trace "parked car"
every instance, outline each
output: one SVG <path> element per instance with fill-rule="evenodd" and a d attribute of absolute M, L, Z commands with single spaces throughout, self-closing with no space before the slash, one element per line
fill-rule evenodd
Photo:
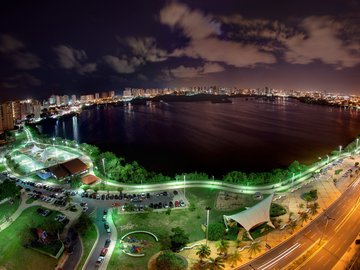
<path fill-rule="evenodd" d="M 108 248 L 111 242 L 111 240 L 110 239 L 106 239 L 104 247 L 107 248 Z"/>
<path fill-rule="evenodd" d="M 104 247 L 105 248 L 102 248 L 100 255 L 100 256 L 104 256 L 103 257 L 107 254 L 108 249 Z"/>
<path fill-rule="evenodd" d="M 96 262 L 96 266 L 100 266 L 103 262 L 104 261 L 104 257 L 103 256 L 99 256 L 99 257 Z"/>

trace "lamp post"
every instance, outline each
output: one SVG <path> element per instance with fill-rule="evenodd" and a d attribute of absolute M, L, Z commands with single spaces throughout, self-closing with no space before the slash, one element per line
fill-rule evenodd
<path fill-rule="evenodd" d="M 211 209 L 210 207 L 206 207 L 207 214 L 206 229 L 206 247 L 208 244 L 208 238 L 209 222 L 209 214 Z"/>
<path fill-rule="evenodd" d="M 294 181 L 295 173 L 293 173 L 292 176 L 292 189 L 293 187 Z"/>
<path fill-rule="evenodd" d="M 186 175 L 184 175 L 184 198 L 186 198 Z"/>
<path fill-rule="evenodd" d="M 327 165 L 329 163 L 329 159 L 330 159 L 329 155 L 327 155 Z"/>
<path fill-rule="evenodd" d="M 342 145 L 339 145 L 339 155 L 341 155 L 342 147 Z"/>
<path fill-rule="evenodd" d="M 325 232 L 327 229 L 328 224 L 329 220 L 335 220 L 335 219 L 331 217 L 326 214 L 325 210 L 324 209 L 324 214 L 326 218 L 326 220 L 325 229 L 324 229 L 321 237 L 319 241 L 319 247 L 321 244 L 321 242 L 324 236 Z"/>
<path fill-rule="evenodd" d="M 356 149 L 358 147 L 359 139 L 358 137 L 356 140 Z"/>
<path fill-rule="evenodd" d="M 103 168 L 104 177 L 106 177 L 105 168 L 105 158 L 102 158 L 102 162 Z M 105 183 L 106 183 L 105 179 L 104 182 Z"/>

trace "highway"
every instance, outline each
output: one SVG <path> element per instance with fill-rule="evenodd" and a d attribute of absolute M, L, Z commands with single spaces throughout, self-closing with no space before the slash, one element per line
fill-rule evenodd
<path fill-rule="evenodd" d="M 323 246 L 311 257 L 298 269 L 331 269 L 340 259 L 350 245 L 356 238 L 360 230 L 360 222 L 358 222 L 360 214 L 360 178 L 358 178 L 331 206 L 301 231 L 271 250 L 237 269 L 254 269 L 258 270 L 277 269 L 286 269 L 287 266 L 314 244 Z"/>

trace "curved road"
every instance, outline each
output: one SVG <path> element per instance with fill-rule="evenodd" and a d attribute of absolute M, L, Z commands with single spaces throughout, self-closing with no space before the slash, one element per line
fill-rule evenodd
<path fill-rule="evenodd" d="M 317 253 L 301 266 L 301 269 L 331 269 L 340 259 L 357 236 L 360 230 L 360 224 L 359 220 L 360 212 L 360 178 L 358 178 L 331 206 L 301 231 L 289 239 L 280 244 L 279 246 L 275 247 L 263 255 L 236 269 L 255 269 L 259 270 L 276 269 L 283 269 L 297 258 L 310 247 L 314 244 L 318 245 L 319 242 L 324 245 Z"/>

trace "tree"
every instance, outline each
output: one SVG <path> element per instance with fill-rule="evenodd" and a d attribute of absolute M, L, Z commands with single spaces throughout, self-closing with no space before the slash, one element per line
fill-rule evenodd
<path fill-rule="evenodd" d="M 117 190 L 120 194 L 122 197 L 122 193 L 124 189 L 123 187 L 118 187 Z"/>
<path fill-rule="evenodd" d="M 303 223 L 308 221 L 309 217 L 308 213 L 306 212 L 301 212 L 299 218 L 300 223 L 301 221 L 301 227 L 303 227 Z"/>
<path fill-rule="evenodd" d="M 156 269 L 159 270 L 185 270 L 186 268 L 186 266 L 183 260 L 177 256 L 177 255 L 170 251 L 164 251 L 157 257 L 156 262 Z"/>
<path fill-rule="evenodd" d="M 221 239 L 217 244 L 216 247 L 217 245 L 217 250 L 220 254 L 221 255 L 223 254 L 225 258 L 227 255 L 227 254 L 229 247 L 229 242 L 224 240 L 225 239 Z"/>
<path fill-rule="evenodd" d="M 196 256 L 197 254 L 200 260 L 200 262 L 203 262 L 203 258 L 204 259 L 210 256 L 211 252 L 209 246 L 203 244 L 197 248 Z"/>
<path fill-rule="evenodd" d="M 78 233 L 83 235 L 89 228 L 91 226 L 92 222 L 91 218 L 87 215 L 83 213 L 82 213 L 79 218 L 77 222 L 74 226 Z"/>
<path fill-rule="evenodd" d="M 7 198 L 14 198 L 19 195 L 20 191 L 21 188 L 17 186 L 16 185 L 15 183 L 8 180 L 6 180 L 1 184 L 0 185 L 0 201 Z"/>
<path fill-rule="evenodd" d="M 225 265 L 224 266 L 223 259 L 220 257 L 218 257 L 214 259 L 212 258 L 211 257 L 208 263 L 208 269 L 211 270 L 220 270 L 224 269 Z"/>
<path fill-rule="evenodd" d="M 90 189 L 90 186 L 89 185 L 85 185 L 81 188 L 85 191 L 86 191 Z"/>
<path fill-rule="evenodd" d="M 224 227 L 223 223 L 211 223 L 209 226 L 208 235 L 208 239 L 211 241 L 217 241 L 221 239 L 224 235 L 225 231 L 225 227 Z"/>
<path fill-rule="evenodd" d="M 242 261 L 242 256 L 240 252 L 236 250 L 235 249 L 234 253 L 233 253 L 228 256 L 228 260 L 231 265 L 231 267 L 235 267 L 237 264 L 237 263 Z"/>
<path fill-rule="evenodd" d="M 178 227 L 176 227 L 171 229 L 171 230 L 173 233 L 174 234 L 170 235 L 171 249 L 172 251 L 177 252 L 181 250 L 182 248 L 186 246 L 186 245 L 189 241 L 189 237 L 182 228 Z"/>
<path fill-rule="evenodd" d="M 96 187 L 93 187 L 94 192 L 97 193 L 99 190 L 99 186 L 94 186 Z"/>
<path fill-rule="evenodd" d="M 296 229 L 297 225 L 298 225 L 296 220 L 292 220 L 288 225 L 289 226 L 287 226 L 290 231 L 291 234 L 293 234 L 295 229 Z"/>
<path fill-rule="evenodd" d="M 313 216 L 317 213 L 318 213 L 319 208 L 319 204 L 317 202 L 313 202 L 315 203 L 309 205 L 309 209 L 310 209 L 309 213 Z"/>
<path fill-rule="evenodd" d="M 254 254 L 255 255 L 261 251 L 261 247 L 260 242 L 253 241 L 250 245 L 248 251 L 250 258 L 249 256 L 250 260 Z"/>

